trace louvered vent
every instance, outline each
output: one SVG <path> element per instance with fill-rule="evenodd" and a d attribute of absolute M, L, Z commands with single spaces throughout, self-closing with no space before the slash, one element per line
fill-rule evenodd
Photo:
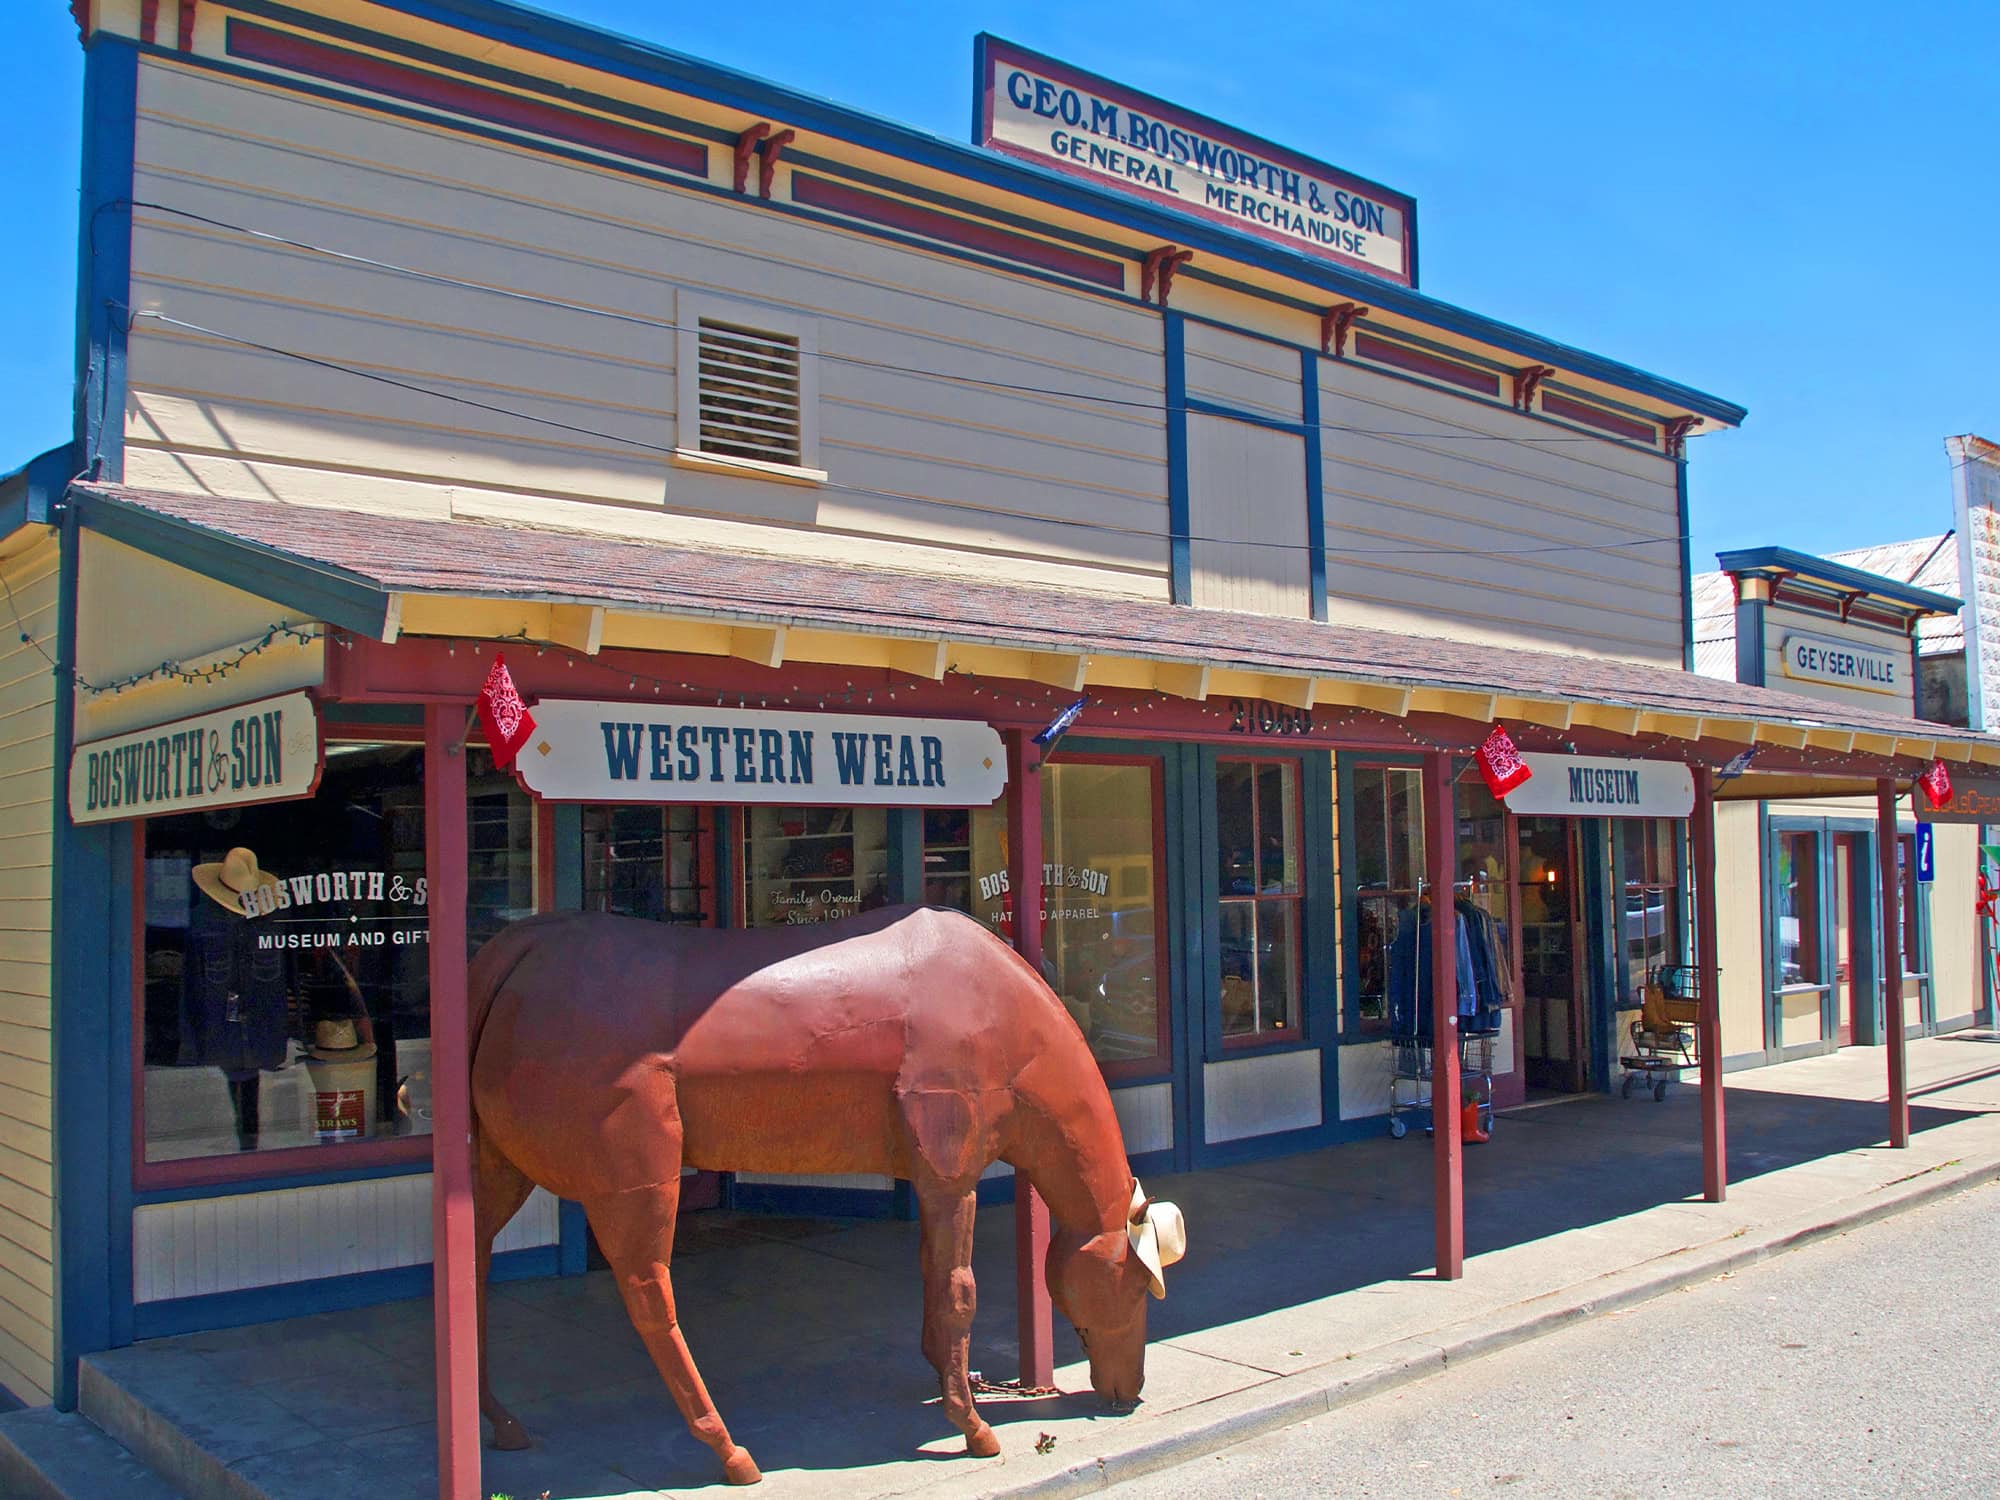
<path fill-rule="evenodd" d="M 698 323 L 700 452 L 794 466 L 802 465 L 800 344 L 798 338 L 703 316 Z"/>

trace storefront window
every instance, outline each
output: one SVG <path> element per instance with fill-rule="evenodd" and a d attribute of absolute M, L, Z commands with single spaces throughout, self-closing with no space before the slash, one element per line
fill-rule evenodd
<path fill-rule="evenodd" d="M 1421 770 L 1414 768 L 1362 765 L 1353 772 L 1352 820 L 1356 899 L 1358 1015 L 1363 1025 L 1385 1025 L 1389 1016 L 1387 986 L 1389 952 L 1403 915 L 1416 909 L 1425 875 L 1424 822 Z"/>
<path fill-rule="evenodd" d="M 1816 985 L 1822 982 L 1818 839 L 1814 832 L 1779 832 L 1776 883 L 1778 914 L 1779 986 Z"/>
<path fill-rule="evenodd" d="M 314 798 L 156 818 L 144 824 L 142 1057 L 144 1158 L 148 1163 L 427 1133 L 429 1125 L 429 933 L 421 746 L 332 742 Z M 468 935 L 472 943 L 533 908 L 533 834 L 527 799 L 476 750 L 469 764 Z"/>
<path fill-rule="evenodd" d="M 582 809 L 583 908 L 667 922 L 697 925 L 711 923 L 714 915 L 713 828 L 709 809 L 694 806 L 598 805 Z"/>
<path fill-rule="evenodd" d="M 1622 920 L 1626 962 L 1633 986 L 1640 986 L 1655 968 L 1682 962 L 1682 896 L 1677 853 L 1681 824 L 1665 819 L 1613 820 L 1616 862 L 1623 896 Z"/>
<path fill-rule="evenodd" d="M 1231 1041 L 1281 1038 L 1298 1030 L 1300 975 L 1299 951 L 1301 878 L 1298 762 L 1272 760 L 1217 761 L 1215 776 L 1220 934 L 1222 1035 Z"/>
<path fill-rule="evenodd" d="M 1908 976 L 1923 973 L 1923 957 L 1920 943 L 1919 902 L 1913 834 L 1901 834 L 1896 839 L 1898 900 L 1903 972 Z"/>
<path fill-rule="evenodd" d="M 888 860 L 888 811 L 881 807 L 821 808 L 755 806 L 744 809 L 745 924 L 751 926 L 794 925 L 822 922 L 890 904 Z"/>

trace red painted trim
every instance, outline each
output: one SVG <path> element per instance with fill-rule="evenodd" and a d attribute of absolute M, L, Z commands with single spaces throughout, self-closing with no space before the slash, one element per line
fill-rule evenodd
<path fill-rule="evenodd" d="M 244 1152 L 234 1156 L 193 1158 L 159 1163 L 144 1163 L 137 1153 L 143 1150 L 143 1142 L 135 1142 L 134 1190 L 146 1192 L 288 1176 L 337 1172 L 430 1161 L 432 1149 L 432 1136 L 419 1135 L 338 1146 L 317 1145 L 277 1150 Z M 142 1076 L 135 1076 L 135 1083 L 142 1084 Z"/>
<path fill-rule="evenodd" d="M 1295 939 L 1292 956 L 1293 976 L 1297 1000 L 1296 1027 L 1291 1033 L 1260 1032 L 1221 1038 L 1225 1051 L 1268 1047 L 1276 1043 L 1292 1045 L 1308 1037 L 1304 951 L 1310 939 L 1305 918 L 1305 901 L 1308 894 L 1303 770 L 1302 757 L 1294 756 L 1216 756 L 1216 769 L 1225 764 L 1269 765 L 1278 764 L 1290 767 L 1293 780 L 1294 837 L 1299 877 L 1295 891 L 1268 895 L 1258 892 L 1245 896 L 1220 898 L 1218 904 L 1252 904 L 1262 901 L 1283 901 L 1292 905 L 1295 912 Z M 1261 792 L 1253 781 L 1252 810 L 1253 837 L 1261 822 Z"/>
<path fill-rule="evenodd" d="M 554 910 L 555 878 L 555 844 L 554 813 L 553 804 L 538 802 L 533 807 L 534 823 L 535 877 L 534 906 L 537 913 Z"/>
<path fill-rule="evenodd" d="M 94 26 L 91 0 L 70 0 L 69 11 L 77 26 L 80 40 L 87 40 Z"/>
<path fill-rule="evenodd" d="M 141 0 L 139 24 L 140 38 L 145 42 L 157 44 L 158 0 Z"/>
<path fill-rule="evenodd" d="M 1543 389 L 1541 393 L 1541 410 L 1543 414 L 1590 426 L 1636 441 L 1650 445 L 1658 441 L 1658 429 L 1650 424 L 1639 422 Z"/>
<path fill-rule="evenodd" d="M 464 705 L 438 702 L 427 707 L 425 719 L 426 868 L 430 886 L 431 1045 L 433 1108 L 433 1279 L 437 1444 L 440 1500 L 478 1500 L 482 1496 L 477 1378 L 477 1336 L 466 938 L 468 856 L 466 756 L 461 745 Z"/>
<path fill-rule="evenodd" d="M 1698 1052 L 1700 1063 L 1704 1198 L 1711 1202 L 1725 1201 L 1727 1186 L 1725 1100 L 1722 1073 L 1723 1047 L 1719 990 L 1719 947 L 1713 789 L 1713 774 L 1707 766 L 1691 766 L 1696 797 L 1689 821 L 1691 882 L 1694 886 L 1698 996 Z"/>
<path fill-rule="evenodd" d="M 196 21 L 200 0 L 179 0 L 177 45 L 179 50 L 187 52 L 192 50 Z"/>
<path fill-rule="evenodd" d="M 1115 290 L 1124 289 L 1124 268 L 1119 262 L 843 184 L 826 177 L 794 171 L 791 181 L 791 201 L 1027 264 Z"/>
<path fill-rule="evenodd" d="M 1008 840 L 1016 951 L 1039 973 L 1042 968 L 1042 875 L 1043 858 L 1040 751 L 1026 728 L 1016 728 L 1005 735 L 1009 782 L 1012 790 L 1008 806 Z M 1022 1173 L 1016 1172 L 1014 1217 L 1019 1381 L 1024 1388 L 1052 1387 L 1054 1383 L 1052 1305 L 1046 1285 L 1045 1265 L 1050 1233 L 1048 1208 Z"/>
<path fill-rule="evenodd" d="M 1453 384 L 1496 399 L 1500 391 L 1500 381 L 1497 375 L 1405 345 L 1389 341 L 1368 333 L 1357 331 L 1354 337 L 1355 354 L 1359 357 Z"/>
<path fill-rule="evenodd" d="M 764 143 L 761 153 L 759 169 L 759 196 L 767 201 L 771 196 L 777 167 L 784 148 L 796 139 L 796 131 L 787 129 L 770 136 Z"/>
<path fill-rule="evenodd" d="M 653 164 L 698 177 L 707 177 L 708 149 L 699 143 L 607 119 L 560 108 L 539 101 L 326 44 L 232 17 L 227 30 L 227 50 L 232 56 L 591 148 Z"/>
<path fill-rule="evenodd" d="M 1892 1148 L 1906 1148 L 1909 1141 L 1909 1119 L 1903 975 L 1905 967 L 1899 910 L 1901 894 L 1898 867 L 1898 784 L 1891 778 L 1877 780 L 1877 844 L 1879 883 L 1880 968 L 1882 977 L 1884 1034 L 1887 1068 L 1889 1118 L 1888 1141 Z"/>
<path fill-rule="evenodd" d="M 1423 774 L 1426 809 L 1427 868 L 1432 872 L 1431 958 L 1433 991 L 1432 1037 L 1435 1252 L 1436 1277 L 1440 1280 L 1459 1280 L 1464 1273 L 1463 1156 L 1461 1117 L 1456 968 L 1456 913 L 1449 895 L 1457 868 L 1457 820 L 1450 754 L 1427 754 Z"/>

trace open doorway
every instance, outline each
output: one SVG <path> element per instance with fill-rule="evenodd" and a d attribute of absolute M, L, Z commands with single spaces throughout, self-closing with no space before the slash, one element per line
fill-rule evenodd
<path fill-rule="evenodd" d="M 1529 1089 L 1579 1093 L 1585 1086 L 1587 1056 L 1583 1030 L 1584 1015 L 1579 968 L 1581 907 L 1577 893 L 1574 823 L 1565 818 L 1521 817 L 1517 821 L 1522 953 L 1522 1032 L 1525 1081 Z"/>

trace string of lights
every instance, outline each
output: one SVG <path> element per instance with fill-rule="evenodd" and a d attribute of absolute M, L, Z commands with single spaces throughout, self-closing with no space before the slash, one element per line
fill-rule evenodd
<path fill-rule="evenodd" d="M 114 695 L 154 681 L 177 681 L 187 686 L 222 681 L 244 670 L 251 661 L 282 643 L 309 644 L 316 640 L 336 638 L 337 633 L 316 625 L 302 625 L 280 620 L 259 634 L 193 663 L 182 660 L 166 660 L 144 670 L 103 682 L 94 682 L 77 675 L 74 686 L 91 696 Z M 23 629 L 22 637 L 55 666 L 53 661 Z M 16 625 L 21 625 L 19 613 L 15 612 Z"/>

